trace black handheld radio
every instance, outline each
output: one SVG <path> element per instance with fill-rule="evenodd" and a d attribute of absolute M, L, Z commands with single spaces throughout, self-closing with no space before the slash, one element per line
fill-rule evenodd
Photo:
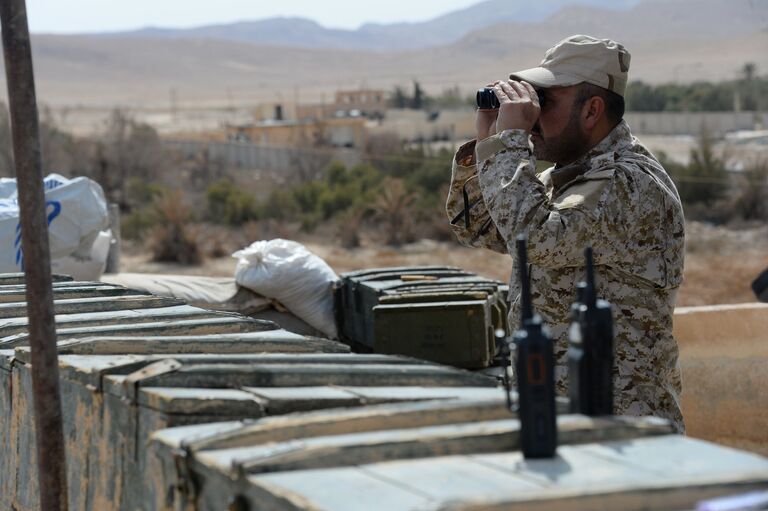
<path fill-rule="evenodd" d="M 586 281 L 577 285 L 577 301 L 571 306 L 572 320 L 569 332 L 568 361 L 570 412 L 593 416 L 613 414 L 613 333 L 611 307 L 609 302 L 597 298 L 594 273 L 593 254 L 591 246 L 585 249 L 586 269 Z"/>
<path fill-rule="evenodd" d="M 514 333 L 514 341 L 517 349 L 516 366 L 519 402 L 519 419 L 521 423 L 520 442 L 522 452 L 526 458 L 548 458 L 554 456 L 557 443 L 557 435 L 555 403 L 553 344 L 547 333 L 540 316 L 534 316 L 531 303 L 525 236 L 520 235 L 517 239 L 518 266 L 521 285 L 521 328 Z"/>

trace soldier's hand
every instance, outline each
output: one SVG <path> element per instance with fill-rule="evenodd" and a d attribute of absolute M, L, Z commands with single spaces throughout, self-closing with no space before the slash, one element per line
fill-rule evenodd
<path fill-rule="evenodd" d="M 521 129 L 530 132 L 538 119 L 541 111 L 538 96 L 532 85 L 523 81 L 510 80 L 506 82 L 499 82 L 493 86 L 494 91 L 499 100 L 500 104 L 496 125 L 497 133 L 509 129 Z"/>
<path fill-rule="evenodd" d="M 477 109 L 475 127 L 476 125 L 477 139 L 479 141 L 489 137 L 497 133 L 496 124 L 497 118 L 499 111 L 498 109 Z M 502 82 L 496 81 L 487 85 L 486 87 L 493 87 L 497 84 Z"/>

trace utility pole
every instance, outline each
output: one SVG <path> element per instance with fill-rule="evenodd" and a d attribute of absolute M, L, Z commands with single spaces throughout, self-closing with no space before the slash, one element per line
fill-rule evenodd
<path fill-rule="evenodd" d="M 43 180 L 38 118 L 30 41 L 25 0 L 0 0 L 0 16 L 12 130 L 13 150 L 17 178 L 26 291 L 29 339 L 31 354 L 40 500 L 41 509 L 47 511 L 66 511 L 68 506 L 64 441 L 54 314 L 50 256 Z"/>

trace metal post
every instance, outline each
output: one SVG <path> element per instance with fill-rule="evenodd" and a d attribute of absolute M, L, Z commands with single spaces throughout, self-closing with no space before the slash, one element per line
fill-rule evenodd
<path fill-rule="evenodd" d="M 25 0 L 0 0 L 0 15 L 12 128 L 14 155 L 18 188 L 27 302 L 29 339 L 31 352 L 40 498 L 41 509 L 47 511 L 67 511 L 66 468 L 54 316 L 49 244 L 43 183 L 39 130 L 30 41 Z"/>
<path fill-rule="evenodd" d="M 107 259 L 105 267 L 104 273 L 109 274 L 115 274 L 119 273 L 121 250 L 120 208 L 118 204 L 114 203 L 108 205 L 110 225 L 110 229 L 112 236 L 110 243 Z"/>

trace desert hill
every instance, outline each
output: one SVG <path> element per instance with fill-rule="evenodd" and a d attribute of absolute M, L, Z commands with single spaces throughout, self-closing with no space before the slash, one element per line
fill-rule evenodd
<path fill-rule="evenodd" d="M 504 77 L 509 71 L 537 65 L 547 47 L 568 34 L 582 33 L 615 38 L 626 44 L 632 54 L 631 78 L 654 82 L 734 79 L 745 62 L 756 62 L 759 75 L 768 72 L 768 2 L 755 0 L 644 0 L 627 11 L 590 6 L 568 7 L 537 23 L 504 22 L 473 31 L 454 43 L 427 48 L 384 51 L 290 47 L 202 37 L 168 38 L 129 36 L 82 36 L 40 35 L 32 38 L 40 100 L 55 105 L 107 106 L 117 104 L 129 106 L 167 106 L 171 95 L 180 106 L 226 105 L 255 102 L 329 99 L 335 89 L 365 86 L 389 89 L 397 84 L 406 85 L 417 78 L 432 94 L 456 84 L 467 92 L 493 78 Z"/>
<path fill-rule="evenodd" d="M 345 30 L 326 28 L 311 20 L 300 18 L 279 18 L 223 24 L 184 29 L 149 28 L 135 31 L 101 35 L 108 37 L 202 38 L 305 48 L 324 48 L 386 51 L 415 49 L 439 46 L 453 43 L 472 31 L 503 22 L 539 23 L 573 2 L 570 0 L 539 0 L 535 2 L 524 0 L 485 0 L 467 8 L 454 11 L 424 22 L 379 24 L 368 23 L 355 30 Z M 614 10 L 625 10 L 637 4 L 641 0 L 580 0 L 579 4 Z"/>

